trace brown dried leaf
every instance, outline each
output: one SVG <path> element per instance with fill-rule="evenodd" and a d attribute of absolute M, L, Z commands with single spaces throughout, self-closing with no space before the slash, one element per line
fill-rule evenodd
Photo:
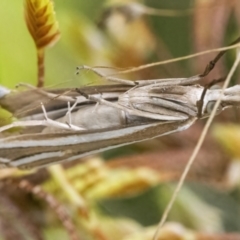
<path fill-rule="evenodd" d="M 226 29 L 233 5 L 233 1 L 225 0 L 208 0 L 210 1 L 202 0 L 195 0 L 195 9 L 193 17 L 193 38 L 195 51 L 198 52 L 213 48 L 221 47 L 224 43 L 224 37 Z M 213 54 L 204 55 L 196 59 L 196 72 L 202 72 L 204 67 L 213 57 L 215 53 Z M 218 68 L 211 74 L 211 78 L 218 78 L 224 76 L 224 67 L 220 61 Z"/>
<path fill-rule="evenodd" d="M 192 148 L 186 148 L 184 149 L 176 149 L 172 150 L 149 153 L 144 154 L 118 158 L 112 160 L 108 162 L 108 166 L 114 168 L 126 167 L 136 169 L 134 168 L 146 167 L 155 170 L 160 175 L 159 182 L 170 181 L 174 180 L 178 181 L 187 163 L 189 157 L 192 152 Z M 191 180 L 203 182 L 210 182 L 213 184 L 218 184 L 222 182 L 224 174 L 226 169 L 226 165 L 228 164 L 225 160 L 225 156 L 219 152 L 215 150 L 207 149 L 209 150 L 202 150 L 198 155 L 195 163 L 192 167 L 190 172 L 188 175 L 188 180 L 192 181 Z"/>

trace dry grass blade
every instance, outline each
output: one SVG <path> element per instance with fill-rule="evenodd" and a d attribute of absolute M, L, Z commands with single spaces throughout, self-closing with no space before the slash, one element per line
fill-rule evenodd
<path fill-rule="evenodd" d="M 38 61 L 38 87 L 42 87 L 44 84 L 44 49 L 45 47 L 54 45 L 58 40 L 60 36 L 59 27 L 58 29 L 58 24 L 55 18 L 55 14 L 53 6 L 53 2 L 50 0 L 25 0 L 25 18 L 28 29 L 35 43 L 37 49 Z"/>
<path fill-rule="evenodd" d="M 156 232 L 153 239 L 156 240 L 158 239 L 158 237 L 160 230 L 165 222 L 173 205 L 182 186 L 187 176 L 188 172 L 189 172 L 194 161 L 202 145 L 208 131 L 219 106 L 221 101 L 221 96 L 216 103 L 210 116 L 204 128 L 196 146 L 186 166 L 184 171 L 170 200 L 162 216 L 161 220 L 159 224 Z M 238 51 L 237 54 L 236 59 L 230 71 L 222 88 L 222 93 L 227 88 L 234 73 L 235 72 L 240 61 L 240 54 Z"/>
<path fill-rule="evenodd" d="M 138 71 L 143 70 L 148 68 L 166 64 L 172 63 L 193 58 L 207 54 L 215 52 L 219 52 L 228 50 L 236 48 L 240 46 L 240 44 L 238 43 L 236 44 L 225 47 L 212 49 L 200 52 L 194 54 L 190 54 L 182 57 L 179 57 L 163 61 L 155 62 L 139 66 L 138 67 L 126 68 L 126 70 L 120 71 L 115 74 L 108 75 L 107 77 L 116 75 L 129 73 Z M 97 68 L 101 68 L 100 66 Z"/>

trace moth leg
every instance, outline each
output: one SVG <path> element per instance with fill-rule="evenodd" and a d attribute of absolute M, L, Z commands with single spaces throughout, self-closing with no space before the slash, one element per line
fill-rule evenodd
<path fill-rule="evenodd" d="M 78 100 L 78 98 L 72 106 L 70 106 L 70 102 L 68 102 L 68 110 L 66 114 L 66 115 L 68 118 L 68 122 L 71 126 L 72 123 L 72 119 L 71 114 L 72 110 L 76 107 L 79 102 Z"/>
<path fill-rule="evenodd" d="M 33 120 L 21 121 L 17 121 L 2 127 L 0 127 L 0 132 L 2 132 L 12 128 L 19 127 L 31 127 L 42 126 L 60 128 L 60 129 L 76 131 L 85 130 L 85 128 L 79 127 L 71 124 L 58 122 L 50 119 L 48 117 L 44 106 L 41 102 L 41 106 L 44 114 L 45 120 Z"/>
<path fill-rule="evenodd" d="M 218 82 L 223 81 L 226 79 L 224 78 L 219 78 L 221 79 L 214 80 L 209 84 L 205 86 L 200 99 L 197 104 L 198 106 L 198 118 L 201 118 L 202 116 L 202 110 L 203 106 L 204 98 L 208 89 L 212 86 Z M 220 52 L 219 52 L 214 59 L 209 62 L 206 66 L 204 72 L 199 76 L 203 77 L 206 77 L 214 68 L 216 64 L 220 59 L 228 50 L 224 50 Z M 236 44 L 240 42 L 240 37 L 239 37 L 234 41 L 228 46 L 230 46 Z"/>
<path fill-rule="evenodd" d="M 71 109 L 70 102 L 68 102 L 68 110 L 66 114 L 66 115 L 68 118 L 68 124 L 70 124 L 71 126 L 72 122 L 71 113 Z"/>
<path fill-rule="evenodd" d="M 50 99 L 55 99 L 62 100 L 68 102 L 75 102 L 75 99 L 72 97 L 64 95 L 68 93 L 72 90 L 70 90 L 65 92 L 61 94 L 56 94 L 48 92 L 36 87 L 29 84 L 24 83 L 20 83 L 15 87 L 23 86 L 29 89 L 34 90 L 41 94 L 41 95 L 45 96 Z"/>
<path fill-rule="evenodd" d="M 1 127 L 0 128 L 0 132 L 2 132 L 12 128 L 18 127 L 22 127 L 37 126 L 46 126 L 46 121 L 44 120 L 31 120 L 29 121 L 20 121 L 14 122 L 5 126 Z"/>
<path fill-rule="evenodd" d="M 94 72 L 94 73 L 102 78 L 103 78 L 109 81 L 116 82 L 121 84 L 132 85 L 130 86 L 135 86 L 137 83 L 133 81 L 119 78 L 108 76 L 106 76 L 98 71 L 93 67 L 89 67 L 89 66 L 84 65 L 82 66 L 77 67 L 77 73 L 78 75 L 80 71 L 84 69 L 87 70 Z"/>
<path fill-rule="evenodd" d="M 31 127 L 42 126 L 51 127 L 55 127 L 68 130 L 75 130 L 73 131 L 79 130 L 83 130 L 85 129 L 75 126 L 70 126 L 67 124 L 62 123 L 54 121 L 50 119 L 45 119 L 47 120 L 34 120 L 20 121 L 14 122 L 5 126 L 1 127 L 0 128 L 0 132 L 2 132 L 12 128 L 19 127 Z"/>
<path fill-rule="evenodd" d="M 70 123 L 63 123 L 56 121 L 52 120 L 48 118 L 46 110 L 43 104 L 41 102 L 41 105 L 44 115 L 45 120 L 47 124 L 46 125 L 50 127 L 54 127 L 62 129 L 71 130 L 76 131 L 85 130 L 85 128 L 79 127 L 75 125 L 72 125 L 70 121 Z M 70 119 L 71 121 L 71 116 Z M 71 111 L 71 108 L 70 109 Z"/>
<path fill-rule="evenodd" d="M 94 110 L 93 108 L 92 113 L 97 111 L 97 109 L 99 106 L 100 105 L 98 101 L 95 105 Z"/>
<path fill-rule="evenodd" d="M 200 75 L 203 77 L 207 76 L 214 68 L 216 64 L 220 59 L 228 50 L 224 50 L 220 52 L 219 52 L 215 58 L 209 62 L 205 68 L 204 72 Z M 198 117 L 201 117 L 202 105 L 203 100 L 206 93 L 207 89 L 213 85 L 217 82 L 222 81 L 225 79 L 221 78 L 217 80 L 213 80 L 213 82 L 206 86 L 203 91 L 201 98 L 198 103 L 199 105 Z M 230 46 L 240 42 L 240 37 L 238 38 L 230 44 Z"/>
<path fill-rule="evenodd" d="M 78 67 L 77 68 L 78 72 L 76 73 L 78 74 L 80 70 L 84 69 L 89 70 L 93 72 L 97 75 L 109 81 L 116 82 L 122 84 L 130 85 L 133 86 L 137 87 L 146 85 L 153 85 L 164 86 L 169 87 L 175 85 L 190 85 L 195 84 L 195 83 L 200 81 L 203 77 L 200 75 L 193 76 L 188 78 L 174 78 L 158 79 L 138 80 L 133 81 L 125 79 L 113 77 L 111 76 L 106 76 L 101 73 L 95 69 L 85 65 Z"/>
<path fill-rule="evenodd" d="M 224 51 L 220 51 L 214 59 L 209 62 L 205 68 L 204 72 L 200 75 L 200 76 L 204 77 L 208 75 L 214 68 L 216 64 L 220 59 L 228 50 L 222 50 Z M 230 46 L 234 45 L 240 42 L 240 37 L 239 37 L 228 46 Z"/>

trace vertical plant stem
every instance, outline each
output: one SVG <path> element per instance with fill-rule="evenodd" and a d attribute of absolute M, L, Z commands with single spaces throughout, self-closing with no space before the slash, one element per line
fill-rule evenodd
<path fill-rule="evenodd" d="M 39 49 L 37 50 L 37 54 L 38 70 L 38 78 L 37 87 L 40 88 L 44 86 L 44 75 L 45 71 L 44 66 L 44 51 L 43 49 Z"/>

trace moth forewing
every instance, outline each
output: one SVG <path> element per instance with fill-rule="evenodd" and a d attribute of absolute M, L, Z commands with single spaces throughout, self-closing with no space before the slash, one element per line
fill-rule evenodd
<path fill-rule="evenodd" d="M 119 128 L 76 132 L 54 133 L 45 133 L 21 135 L 13 137 L 9 137 L 4 139 L 0 139 L 0 160 L 1 166 L 10 167 L 28 168 L 35 167 L 39 167 L 63 161 L 71 161 L 91 154 L 137 142 L 161 136 L 186 129 L 197 119 L 193 117 L 183 121 L 174 121 L 162 122 L 156 121 L 149 123 L 141 124 Z"/>
<path fill-rule="evenodd" d="M 130 93 L 134 93 L 135 90 L 138 95 L 139 88 L 135 87 L 124 92 L 121 90 L 123 85 L 116 86 L 112 86 L 115 94 L 114 97 L 105 94 L 114 93 L 110 86 L 101 94 L 96 94 L 90 87 L 89 91 L 93 93 L 87 100 L 80 99 L 79 103 L 71 114 L 71 123 L 78 126 L 83 127 L 85 131 L 67 132 L 62 129 L 55 127 L 47 127 L 40 133 L 25 134 L 3 138 L 0 141 L 0 161 L 2 166 L 11 167 L 26 167 L 43 166 L 47 164 L 64 161 L 68 161 L 94 153 L 124 145 L 157 137 L 185 129 L 195 121 L 195 117 L 187 115 L 177 108 L 177 97 L 175 100 L 175 109 L 172 110 L 164 104 L 153 104 L 151 97 L 148 97 L 149 107 L 152 106 L 151 112 L 147 109 L 141 107 L 140 110 L 134 107 L 135 100 L 130 97 L 127 106 L 122 103 L 120 99 Z M 63 105 L 62 103 L 57 102 L 55 106 L 59 112 L 61 107 L 67 114 L 67 104 Z M 66 115 L 55 121 L 64 123 L 68 120 Z M 142 96 L 144 103 L 147 99 Z M 42 97 L 48 95 L 40 93 Z M 40 112 L 35 110 L 35 113 L 40 114 Z M 96 102 L 102 103 L 96 106 Z M 52 110 L 48 108 L 48 112 Z"/>
<path fill-rule="evenodd" d="M 42 100 L 48 100 L 52 107 L 47 106 L 44 116 L 50 114 L 54 118 L 48 121 L 55 121 L 55 125 L 50 125 L 53 127 L 46 127 L 42 132 L 38 132 L 7 137 L 0 139 L 0 159 L 1 167 L 16 167 L 23 168 L 40 167 L 58 162 L 74 160 L 85 156 L 132 143 L 141 141 L 161 136 L 186 129 L 193 124 L 197 117 L 197 103 L 201 97 L 204 88 L 197 85 L 187 86 L 171 85 L 167 87 L 162 86 L 158 83 L 154 83 L 147 85 L 139 85 L 132 87 L 118 84 L 105 87 L 97 86 L 77 90 L 82 96 L 73 91 L 59 90 L 43 92 L 34 91 L 39 95 L 31 104 L 39 105 L 39 98 Z M 222 90 L 208 90 L 204 99 L 202 111 L 203 116 L 206 112 L 208 102 L 216 101 L 221 91 Z M 239 92 L 239 87 L 235 86 L 224 95 L 223 102 L 232 103 L 240 100 L 237 96 Z M 24 119 L 34 117 L 30 114 L 41 116 L 41 108 L 38 108 L 24 114 Z M 82 131 L 68 131 L 64 128 L 61 128 L 61 124 L 66 124 L 63 126 L 69 126 L 69 130 L 74 130 L 71 126 L 81 127 Z M 3 98 L 2 101 L 6 105 L 10 103 L 9 99 L 14 99 L 14 94 L 10 97 Z M 69 102 L 69 97 L 72 101 L 71 106 Z M 56 92 L 65 94 L 56 95 Z M 63 114 L 59 119 L 59 113 Z M 20 113 L 16 108 L 15 112 Z M 32 120 L 31 124 L 36 121 Z M 57 115 L 55 111 L 59 111 Z"/>
<path fill-rule="evenodd" d="M 84 97 L 79 95 L 80 94 L 74 90 L 76 89 L 63 88 L 65 89 L 38 89 L 33 87 L 32 86 L 30 90 L 28 85 L 24 85 L 28 89 L 21 89 L 21 91 L 12 91 L 8 90 L 0 85 L 0 94 L 3 93 L 0 98 L 0 105 L 8 110 L 13 113 L 14 116 L 21 118 L 28 116 L 32 116 L 36 114 L 42 114 L 42 111 L 40 103 L 43 103 L 48 113 L 54 110 L 67 109 L 67 102 L 74 103 L 78 97 L 79 104 L 89 103 L 89 100 Z M 117 86 L 113 85 L 106 85 L 83 87 L 82 89 L 86 94 L 93 95 L 99 95 L 100 92 L 103 99 L 117 99 L 120 94 L 128 90 L 130 86 L 117 84 Z"/>

